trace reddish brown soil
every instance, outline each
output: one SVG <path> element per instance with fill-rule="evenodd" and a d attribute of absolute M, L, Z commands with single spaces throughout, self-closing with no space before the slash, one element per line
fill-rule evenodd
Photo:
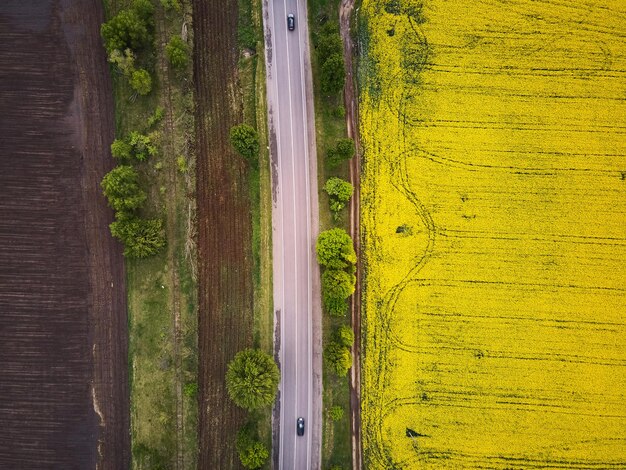
<path fill-rule="evenodd" d="M 126 311 L 123 262 L 119 245 L 109 236 L 107 224 L 113 219 L 99 188 L 99 180 L 113 166 L 108 148 L 113 136 L 113 115 L 108 69 L 99 38 L 102 9 L 100 0 L 4 0 L 0 6 L 0 89 L 2 109 L 0 124 L 0 357 L 0 469 L 82 468 L 127 469 L 129 458 Z"/>
<path fill-rule="evenodd" d="M 196 98 L 196 127 L 199 307 L 199 469 L 226 469 L 241 468 L 234 446 L 237 431 L 244 422 L 245 413 L 235 407 L 228 397 L 224 380 L 227 364 L 239 350 L 252 345 L 252 287 L 251 221 L 248 178 L 244 162 L 231 148 L 228 135 L 230 127 L 241 122 L 241 102 L 237 88 L 237 0 L 193 0 L 194 31 L 194 75 Z"/>

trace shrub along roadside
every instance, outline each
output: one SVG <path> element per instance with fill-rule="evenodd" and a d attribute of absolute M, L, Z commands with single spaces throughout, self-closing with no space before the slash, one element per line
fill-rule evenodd
<path fill-rule="evenodd" d="M 326 161 L 329 168 L 336 168 L 346 161 L 350 159 L 354 156 L 355 152 L 354 142 L 353 139 L 347 138 L 341 138 L 343 139 L 338 139 L 334 148 L 329 148 L 326 153 Z"/>
<path fill-rule="evenodd" d="M 315 110 L 317 129 L 319 184 L 320 188 L 326 187 L 329 177 L 337 177 L 345 180 L 349 180 L 349 167 L 347 162 L 354 154 L 354 150 L 348 148 L 347 142 L 353 147 L 353 142 L 348 139 L 342 93 L 343 83 L 335 82 L 336 88 L 332 90 L 330 75 L 336 70 L 326 63 L 333 55 L 342 56 L 343 46 L 339 33 L 340 0 L 311 0 L 308 4 L 313 50 L 312 55 L 313 80 L 315 87 Z M 339 376 L 328 361 L 328 352 L 326 351 L 324 363 L 324 396 L 322 468 L 352 468 L 352 460 L 350 430 L 350 424 L 347 414 L 350 404 L 350 392 L 347 378 L 342 370 L 343 376 Z M 324 306 L 323 332 L 325 350 L 334 337 L 335 330 L 343 325 L 349 328 L 350 317 L 348 299 L 323 294 Z M 320 199 L 320 215 L 321 231 L 336 226 L 348 230 L 348 212 L 346 207 L 340 208 L 342 203 L 340 194 L 333 195 L 333 190 L 322 193 Z M 333 419 L 330 414 L 330 408 L 338 406 L 347 411 L 342 418 Z M 354 267 L 343 268 L 348 274 L 353 273 Z M 336 77 L 343 77 L 344 71 L 340 70 Z M 337 348 L 340 357 L 345 356 L 344 352 Z M 328 193 L 328 202 L 323 201 Z"/>
<path fill-rule="evenodd" d="M 229 363 L 226 375 L 226 384 L 229 395 L 235 404 L 250 411 L 271 405 L 275 399 L 280 379 L 280 373 L 278 367 L 270 355 L 260 349 L 245 349 L 236 354 L 233 360 Z"/>
<path fill-rule="evenodd" d="M 352 266 L 352 272 L 356 261 L 356 256 L 351 237 L 344 229 L 338 228 L 333 228 L 320 233 L 317 240 L 316 248 L 318 263 L 322 266 L 329 269 L 344 269 Z"/>
<path fill-rule="evenodd" d="M 259 137 L 256 129 L 246 124 L 240 124 L 231 128 L 230 133 L 230 138 L 231 144 L 235 150 L 251 164 L 254 168 L 258 168 L 259 146 Z"/>
<path fill-rule="evenodd" d="M 323 92 L 332 95 L 339 93 L 343 89 L 345 78 L 345 66 L 342 53 L 342 44 L 339 32 L 339 24 L 335 21 L 327 21 L 314 38 L 314 44 L 320 65 L 320 87 Z"/>
<path fill-rule="evenodd" d="M 329 196 L 330 209 L 333 213 L 333 217 L 338 221 L 340 211 L 343 209 L 352 196 L 354 189 L 352 184 L 338 177 L 331 177 L 326 182 L 324 189 Z"/>
<path fill-rule="evenodd" d="M 229 395 L 235 404 L 252 412 L 271 405 L 275 400 L 280 379 L 280 372 L 277 365 L 271 355 L 259 349 L 246 349 L 237 353 L 234 358 L 229 364 L 226 375 L 226 384 Z M 238 454 L 243 466 L 249 469 L 257 469 L 264 465 L 269 457 L 269 449 L 259 440 L 257 428 L 249 423 L 239 431 L 236 444 Z"/>
<path fill-rule="evenodd" d="M 345 376 L 352 365 L 352 359 L 351 348 L 354 342 L 354 332 L 348 325 L 342 325 L 335 330 L 332 336 L 332 340 L 327 345 L 324 352 L 324 357 L 329 367 L 339 376 Z"/>
<path fill-rule="evenodd" d="M 322 299 L 325 311 L 331 315 L 337 317 L 344 316 L 348 307 L 347 299 L 354 293 L 356 280 L 355 273 L 356 256 L 351 238 L 345 230 L 338 228 L 334 228 L 320 233 L 316 245 L 318 263 L 325 268 L 322 274 Z"/>
<path fill-rule="evenodd" d="M 260 441 L 257 434 L 252 426 L 246 425 L 238 432 L 236 444 L 236 449 L 242 464 L 245 468 L 253 470 L 261 467 L 266 463 L 269 458 L 270 453 L 265 444 Z"/>

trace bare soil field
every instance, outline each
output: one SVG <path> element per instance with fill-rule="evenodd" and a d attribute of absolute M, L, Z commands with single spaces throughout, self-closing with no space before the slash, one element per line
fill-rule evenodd
<path fill-rule="evenodd" d="M 5 0 L 0 7 L 0 90 L 2 110 L 0 125 L 0 342 L 0 424 L 0 468 L 38 469 L 43 468 L 80 468 L 121 469 L 129 466 L 126 299 L 121 248 L 111 237 L 107 227 L 113 217 L 99 188 L 100 179 L 113 165 L 108 147 L 113 137 L 113 117 L 109 74 L 99 35 L 103 7 L 99 0 L 35 0 L 31 1 Z"/>
<path fill-rule="evenodd" d="M 241 104 L 238 98 L 237 69 L 238 54 L 237 35 L 238 1 L 228 0 L 224 2 L 193 0 L 194 33 L 194 78 L 196 90 L 196 125 L 199 313 L 199 468 L 216 468 L 223 469 L 242 468 L 234 448 L 237 431 L 244 422 L 244 412 L 236 408 L 228 397 L 225 385 L 226 365 L 239 350 L 252 345 L 252 305 L 253 299 L 251 237 L 252 233 L 248 177 L 244 161 L 234 153 L 229 142 L 229 128 L 242 120 Z"/>

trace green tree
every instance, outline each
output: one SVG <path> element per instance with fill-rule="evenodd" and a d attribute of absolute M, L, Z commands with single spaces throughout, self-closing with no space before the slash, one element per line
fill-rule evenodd
<path fill-rule="evenodd" d="M 339 27 L 339 23 L 336 21 L 329 20 L 324 23 L 320 30 L 320 35 L 325 36 L 331 35 L 336 34 L 334 35 L 339 35 L 340 32 Z"/>
<path fill-rule="evenodd" d="M 325 60 L 321 67 L 320 78 L 322 92 L 330 94 L 335 94 L 343 89 L 345 77 L 345 70 L 343 58 L 341 54 L 333 54 Z"/>
<path fill-rule="evenodd" d="M 356 279 L 354 275 L 340 269 L 336 269 L 326 268 L 322 275 L 322 288 L 325 293 L 331 297 L 347 299 L 351 295 L 354 293 Z"/>
<path fill-rule="evenodd" d="M 105 175 L 101 183 L 104 194 L 107 198 L 111 207 L 117 211 L 131 211 L 141 206 L 147 198 L 146 194 L 140 187 L 138 181 L 138 175 L 136 171 L 133 167 L 126 165 L 122 165 L 115 168 Z"/>
<path fill-rule="evenodd" d="M 355 152 L 354 140 L 350 138 L 342 138 L 337 141 L 336 146 L 336 152 L 344 159 L 351 159 Z"/>
<path fill-rule="evenodd" d="M 149 94 L 152 89 L 152 80 L 150 74 L 147 70 L 143 69 L 138 69 L 133 71 L 129 79 L 129 83 L 132 89 L 141 95 L 145 95 Z"/>
<path fill-rule="evenodd" d="M 318 56 L 320 63 L 324 63 L 327 59 L 333 55 L 342 53 L 343 47 L 340 35 L 338 30 L 319 35 L 316 46 Z M 329 22 L 325 24 L 331 23 Z"/>
<path fill-rule="evenodd" d="M 346 299 L 342 297 L 337 297 L 333 296 L 327 292 L 322 291 L 322 298 L 324 309 L 330 316 L 339 318 L 345 316 L 348 308 L 348 304 Z"/>
<path fill-rule="evenodd" d="M 174 35 L 170 40 L 166 47 L 166 53 L 168 60 L 173 68 L 180 71 L 185 70 L 189 61 L 189 50 L 188 46 L 179 35 Z"/>
<path fill-rule="evenodd" d="M 132 156 L 139 161 L 146 161 L 150 156 L 154 156 L 157 152 L 157 148 L 153 141 L 151 136 L 145 135 L 135 131 L 131 131 L 128 138 L 128 142 L 132 150 Z"/>
<path fill-rule="evenodd" d="M 181 7 L 180 0 L 160 0 L 160 2 L 164 9 L 167 11 L 174 9 L 177 13 L 181 11 Z"/>
<path fill-rule="evenodd" d="M 229 363 L 226 378 L 227 389 L 230 397 L 238 406 L 251 410 L 257 409 L 271 404 L 276 396 L 280 375 L 279 369 L 271 356 L 263 351 L 256 349 L 246 349 L 236 354 L 235 358 Z"/>
<path fill-rule="evenodd" d="M 345 376 L 352 365 L 352 356 L 349 349 L 334 341 L 331 341 L 324 351 L 324 358 L 328 366 L 339 376 Z"/>
<path fill-rule="evenodd" d="M 125 50 L 116 49 L 110 52 L 109 55 L 108 60 L 115 65 L 127 77 L 131 75 L 135 68 L 135 55 L 130 48 L 123 49 Z"/>
<path fill-rule="evenodd" d="M 110 224 L 110 229 L 113 236 L 121 241 L 124 245 L 124 256 L 131 258 L 143 258 L 151 256 L 159 252 L 166 245 L 162 220 L 158 219 L 143 219 L 119 211 L 116 215 L 116 220 Z"/>
<path fill-rule="evenodd" d="M 143 20 L 148 24 L 151 24 L 153 21 L 154 8 L 155 10 L 154 4 L 152 0 L 133 0 L 132 8 L 139 16 Z"/>
<path fill-rule="evenodd" d="M 335 338 L 336 342 L 337 342 L 345 347 L 350 348 L 352 347 L 355 338 L 353 329 L 347 325 L 341 325 L 335 332 Z"/>
<path fill-rule="evenodd" d="M 119 139 L 115 139 L 111 145 L 111 152 L 113 157 L 117 159 L 122 161 L 130 159 L 132 156 L 132 147 L 129 143 L 124 140 Z"/>
<path fill-rule="evenodd" d="M 256 164 L 258 160 L 259 144 L 259 140 L 257 132 L 253 127 L 245 124 L 241 124 L 231 128 L 230 133 L 230 140 L 232 145 L 238 153 L 251 162 L 251 163 Z"/>
<path fill-rule="evenodd" d="M 123 161 L 133 158 L 139 161 L 146 161 L 150 156 L 154 156 L 157 152 L 157 148 L 151 136 L 142 134 L 136 131 L 132 131 L 127 138 L 123 140 L 119 139 L 115 139 L 111 146 L 112 155 L 116 158 Z"/>
<path fill-rule="evenodd" d="M 337 140 L 335 148 L 328 149 L 326 157 L 328 164 L 331 168 L 335 168 L 345 161 L 353 157 L 355 152 L 354 143 L 353 139 L 347 138 Z"/>
<path fill-rule="evenodd" d="M 356 256 L 353 245 L 352 239 L 346 231 L 340 228 L 334 228 L 320 233 L 317 240 L 316 248 L 318 263 L 330 269 L 342 269 L 347 268 L 356 263 Z"/>
<path fill-rule="evenodd" d="M 324 189 L 328 194 L 330 199 L 330 207 L 333 212 L 338 212 L 344 208 L 346 203 L 352 196 L 354 188 L 352 184 L 340 178 L 334 177 L 330 177 L 325 184 Z"/>
<path fill-rule="evenodd" d="M 149 30 L 148 26 L 135 9 L 128 9 L 121 11 L 115 16 L 101 26 L 101 35 L 103 39 L 105 48 L 109 55 L 115 50 L 123 50 L 127 48 L 135 50 L 144 46 L 150 43 L 152 39 L 152 35 Z"/>
<path fill-rule="evenodd" d="M 148 118 L 148 127 L 151 128 L 161 122 L 164 116 L 165 112 L 164 108 L 160 106 L 158 106 L 155 110 L 153 114 Z"/>
<path fill-rule="evenodd" d="M 245 468 L 252 470 L 262 467 L 267 461 L 269 457 L 269 451 L 265 445 L 253 436 L 248 426 L 246 426 L 238 432 L 236 443 L 236 448 L 242 464 Z"/>
<path fill-rule="evenodd" d="M 338 421 L 342 419 L 344 415 L 344 409 L 340 406 L 334 406 L 329 409 L 329 414 L 330 418 L 334 421 Z"/>

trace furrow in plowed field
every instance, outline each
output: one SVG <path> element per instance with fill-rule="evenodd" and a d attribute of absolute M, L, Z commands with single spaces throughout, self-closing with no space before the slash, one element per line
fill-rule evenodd
<path fill-rule="evenodd" d="M 362 404 L 364 458 L 367 469 L 416 468 L 572 468 L 626 468 L 626 128 L 626 46 L 626 5 L 620 1 L 480 1 L 472 2 L 363 0 L 361 28 L 361 133 L 365 154 L 362 193 L 362 212 L 366 274 L 364 305 Z"/>
<path fill-rule="evenodd" d="M 108 147 L 113 137 L 110 77 L 99 35 L 103 7 L 99 1 L 40 1 L 32 2 L 11 1 L 0 4 L 0 88 L 3 118 L 0 124 L 0 336 L 0 469 L 85 468 L 119 469 L 129 465 L 126 305 L 123 263 L 120 246 L 111 237 L 107 228 L 113 217 L 100 190 L 99 181 L 113 165 Z"/>
<path fill-rule="evenodd" d="M 242 468 L 235 450 L 236 434 L 244 419 L 244 412 L 236 408 L 228 396 L 225 385 L 226 365 L 239 350 L 252 345 L 252 287 L 251 220 L 248 181 L 243 160 L 235 154 L 229 143 L 229 127 L 242 122 L 241 110 L 237 87 L 237 0 L 205 1 L 195 0 L 193 4 L 194 26 L 194 78 L 196 90 L 196 134 L 197 182 L 199 321 L 199 468 L 208 469 Z"/>

